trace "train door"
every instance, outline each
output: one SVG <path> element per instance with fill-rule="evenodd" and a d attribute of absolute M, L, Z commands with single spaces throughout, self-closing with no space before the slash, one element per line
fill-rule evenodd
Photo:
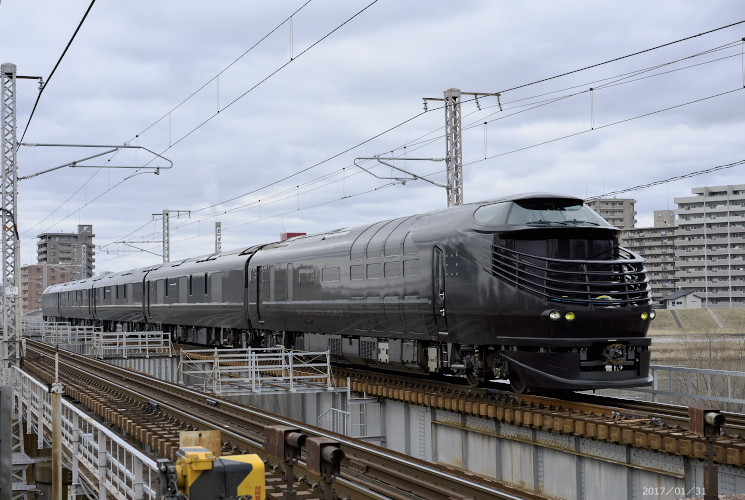
<path fill-rule="evenodd" d="M 287 301 L 293 301 L 293 287 L 294 285 L 293 264 L 288 262 L 287 267 L 286 275 L 287 289 Z"/>
<path fill-rule="evenodd" d="M 150 281 L 143 278 L 142 288 L 143 296 L 143 305 L 142 303 L 143 310 L 143 314 L 145 322 L 149 322 L 150 310 Z"/>
<path fill-rule="evenodd" d="M 150 321 L 152 317 L 152 313 L 151 308 L 153 302 L 158 300 L 157 289 L 157 280 L 155 281 L 147 280 L 147 302 L 146 306 L 147 320 Z"/>
<path fill-rule="evenodd" d="M 257 317 L 259 324 L 263 324 L 262 315 L 261 317 L 262 287 L 263 275 L 265 271 L 261 266 L 256 266 L 256 307 Z"/>
<path fill-rule="evenodd" d="M 443 250 L 435 246 L 434 250 L 433 267 L 433 295 L 434 313 L 435 321 L 438 332 L 447 332 L 447 320 L 445 304 L 445 256 Z"/>

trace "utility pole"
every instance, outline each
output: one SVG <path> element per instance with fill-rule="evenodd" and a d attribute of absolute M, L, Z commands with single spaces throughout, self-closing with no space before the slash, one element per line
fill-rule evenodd
<path fill-rule="evenodd" d="M 17 179 L 16 68 L 16 64 L 6 63 L 0 67 L 1 90 L 2 95 L 0 124 L 2 128 L 2 204 L 2 266 L 3 278 L 2 317 L 3 323 L 2 362 L 1 373 L 3 383 L 10 384 L 12 366 L 18 363 L 18 342 L 21 336 L 21 322 L 19 300 L 19 278 L 20 274 L 18 249 L 17 210 Z"/>
<path fill-rule="evenodd" d="M 182 213 L 187 213 L 190 215 L 190 210 L 174 210 L 164 209 L 162 214 L 153 214 L 153 216 L 161 216 L 163 225 L 163 263 L 168 263 L 170 260 L 170 226 L 169 222 L 171 213 L 176 213 L 177 217 Z"/>
<path fill-rule="evenodd" d="M 499 96 L 499 93 L 485 93 L 463 92 L 455 87 L 444 91 L 444 98 L 424 98 L 425 112 L 427 108 L 427 101 L 444 101 L 446 149 L 448 207 L 455 206 L 463 204 L 462 144 L 461 111 L 461 96 L 466 95 L 474 95 L 478 104 L 478 96 Z"/>

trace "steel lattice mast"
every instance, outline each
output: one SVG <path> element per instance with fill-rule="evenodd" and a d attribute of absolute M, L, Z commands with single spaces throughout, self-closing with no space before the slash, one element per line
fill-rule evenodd
<path fill-rule="evenodd" d="M 478 96 L 495 96 L 499 99 L 501 93 L 463 92 L 455 87 L 444 91 L 444 98 L 433 98 L 427 97 L 423 98 L 425 112 L 428 111 L 427 101 L 444 101 L 447 174 L 448 207 L 464 204 L 463 185 L 462 143 L 461 108 L 462 96 L 467 95 L 474 96 L 474 100 L 479 107 Z"/>
<path fill-rule="evenodd" d="M 163 263 L 167 263 L 170 262 L 170 213 L 176 213 L 177 217 L 182 213 L 192 213 L 188 210 L 174 210 L 164 209 L 162 214 L 153 214 L 153 216 L 162 215 L 163 235 Z"/>
<path fill-rule="evenodd" d="M 455 206 L 463 204 L 462 148 L 461 121 L 461 90 L 454 88 L 444 91 L 445 109 L 445 129 L 448 195 L 448 207 Z"/>
<path fill-rule="evenodd" d="M 19 282 L 20 276 L 19 267 L 17 217 L 17 157 L 16 126 L 16 64 L 6 63 L 1 65 L 2 107 L 1 119 L 2 131 L 2 207 L 0 208 L 3 226 L 2 230 L 3 314 L 2 377 L 4 384 L 10 381 L 10 368 L 18 361 L 18 341 L 21 335 L 21 323 L 19 299 Z"/>

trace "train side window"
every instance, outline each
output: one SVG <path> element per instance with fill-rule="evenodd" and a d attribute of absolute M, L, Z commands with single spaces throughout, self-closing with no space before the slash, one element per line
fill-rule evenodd
<path fill-rule="evenodd" d="M 188 280 L 188 287 L 190 297 L 192 294 L 193 296 L 193 275 L 189 275 Z"/>
<path fill-rule="evenodd" d="M 496 225 L 501 225 L 506 224 L 508 213 L 513 204 L 512 202 L 503 202 L 483 206 L 477 209 L 474 215 L 474 219 L 478 222 L 485 224 Z"/>
<path fill-rule="evenodd" d="M 367 246 L 366 255 L 367 258 L 375 258 L 380 257 L 383 253 L 384 245 L 389 236 L 401 220 L 393 220 L 395 221 L 390 221 L 381 226 L 370 239 Z"/>
<path fill-rule="evenodd" d="M 411 255 L 417 253 L 417 246 L 413 240 L 412 233 L 408 232 L 404 240 L 403 250 L 405 255 Z"/>
<path fill-rule="evenodd" d="M 169 295 L 169 281 L 167 277 L 164 281 L 165 289 L 165 297 L 168 297 Z"/>
<path fill-rule="evenodd" d="M 412 224 L 415 218 L 411 217 L 398 219 L 398 223 L 396 226 L 386 239 L 384 246 L 384 257 L 395 257 L 401 254 L 403 239 L 408 231 L 408 229 Z"/>
<path fill-rule="evenodd" d="M 299 286 L 315 284 L 315 268 L 309 267 L 303 267 L 298 269 L 298 282 Z"/>
<path fill-rule="evenodd" d="M 204 295 L 208 295 L 208 273 L 205 273 L 204 276 Z"/>
<path fill-rule="evenodd" d="M 382 225 L 386 224 L 386 221 L 382 221 L 369 226 L 364 230 L 359 235 L 352 245 L 350 252 L 350 260 L 360 260 L 364 258 L 366 254 L 369 241 L 375 234 Z"/>
<path fill-rule="evenodd" d="M 119 289 L 120 285 L 114 285 L 114 291 L 115 299 L 119 299 Z"/>
<path fill-rule="evenodd" d="M 392 278 L 399 277 L 400 273 L 399 266 L 399 262 L 386 262 L 384 265 L 384 274 L 385 278 Z"/>
<path fill-rule="evenodd" d="M 363 280 L 365 276 L 364 267 L 365 266 L 359 265 L 353 265 L 351 266 L 350 267 L 350 279 L 353 280 Z"/>
<path fill-rule="evenodd" d="M 340 281 L 340 267 L 334 267 L 332 268 L 323 268 L 321 274 L 322 282 L 336 282 Z"/>
<path fill-rule="evenodd" d="M 281 265 L 277 265 L 273 270 L 273 281 L 272 288 L 274 295 L 274 301 L 287 301 L 288 297 L 287 268 Z"/>
<path fill-rule="evenodd" d="M 407 260 L 403 262 L 403 273 L 404 277 L 413 277 L 420 276 L 420 264 L 418 259 L 414 259 L 412 260 Z"/>
<path fill-rule="evenodd" d="M 382 265 L 379 263 L 374 263 L 372 264 L 367 264 L 366 270 L 368 279 L 377 279 L 381 278 L 382 274 Z"/>

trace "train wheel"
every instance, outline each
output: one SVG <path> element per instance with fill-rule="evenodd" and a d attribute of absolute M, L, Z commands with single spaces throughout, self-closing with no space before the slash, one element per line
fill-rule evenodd
<path fill-rule="evenodd" d="M 513 392 L 519 394 L 523 394 L 527 391 L 527 387 L 516 372 L 512 372 L 509 377 L 510 386 Z"/>
<path fill-rule="evenodd" d="M 474 388 L 479 386 L 480 382 L 481 382 L 480 378 L 476 372 L 472 370 L 466 373 L 466 379 L 469 386 Z"/>

